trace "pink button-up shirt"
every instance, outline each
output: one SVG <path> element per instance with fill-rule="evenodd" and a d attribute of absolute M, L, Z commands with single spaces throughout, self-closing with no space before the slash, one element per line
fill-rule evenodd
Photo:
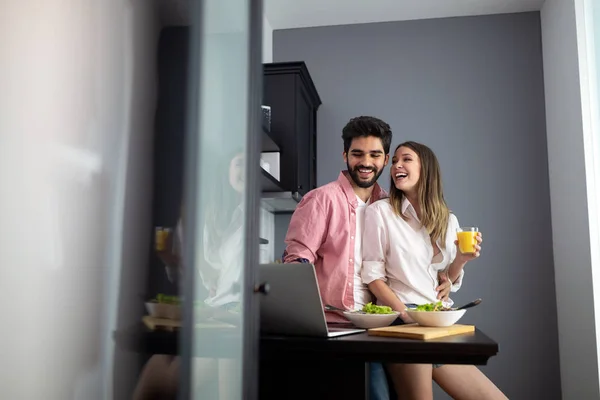
<path fill-rule="evenodd" d="M 343 170 L 335 181 L 313 190 L 306 194 L 298 205 L 291 219 L 285 241 L 287 245 L 283 261 L 287 263 L 305 260 L 315 265 L 316 274 L 323 303 L 346 309 L 354 309 L 354 258 L 356 230 L 356 210 L 358 202 L 347 172 Z M 388 194 L 376 183 L 371 196 L 371 203 L 383 198 Z M 345 320 L 336 314 L 327 313 L 327 320 L 331 322 Z"/>

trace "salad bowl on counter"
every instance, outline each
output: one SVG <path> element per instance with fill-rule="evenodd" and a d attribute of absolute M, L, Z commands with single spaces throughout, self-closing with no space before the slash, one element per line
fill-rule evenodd
<path fill-rule="evenodd" d="M 391 325 L 398 317 L 400 313 L 392 310 L 389 306 L 378 306 L 368 302 L 361 310 L 353 311 L 343 311 L 343 315 L 354 324 L 357 328 L 367 329 L 383 327 Z"/>
<path fill-rule="evenodd" d="M 446 307 L 440 302 L 436 303 L 430 303 L 407 308 L 406 313 L 417 323 L 422 326 L 431 327 L 446 327 L 451 326 L 458 322 L 463 317 L 467 310 L 463 308 L 461 309 Z"/>

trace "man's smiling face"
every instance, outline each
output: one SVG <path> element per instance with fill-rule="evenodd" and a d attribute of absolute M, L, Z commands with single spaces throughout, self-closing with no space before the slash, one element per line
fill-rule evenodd
<path fill-rule="evenodd" d="M 353 138 L 348 152 L 343 154 L 350 176 L 356 185 L 361 188 L 368 188 L 374 185 L 381 174 L 388 161 L 389 155 L 385 155 L 383 145 L 380 138 L 373 136 Z"/>

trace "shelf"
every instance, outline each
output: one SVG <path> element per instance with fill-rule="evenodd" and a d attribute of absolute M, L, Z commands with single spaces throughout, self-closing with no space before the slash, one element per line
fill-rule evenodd
<path fill-rule="evenodd" d="M 273 176 L 262 168 L 261 169 L 261 188 L 262 192 L 282 192 L 285 190 L 281 186 L 280 182 L 276 180 Z"/>
<path fill-rule="evenodd" d="M 288 214 L 293 213 L 302 197 L 298 192 L 295 193 L 289 192 L 262 192 L 261 205 L 266 210 L 275 214 Z"/>
<path fill-rule="evenodd" d="M 280 148 L 277 144 L 272 138 L 269 132 L 267 131 L 263 128 L 262 133 L 262 142 L 261 151 L 264 152 L 280 152 Z"/>
<path fill-rule="evenodd" d="M 275 214 L 281 214 L 292 213 L 295 209 L 302 197 L 299 193 L 284 190 L 279 182 L 271 175 L 263 169 L 261 167 L 261 188 L 262 192 L 261 197 L 261 204 L 266 210 Z"/>

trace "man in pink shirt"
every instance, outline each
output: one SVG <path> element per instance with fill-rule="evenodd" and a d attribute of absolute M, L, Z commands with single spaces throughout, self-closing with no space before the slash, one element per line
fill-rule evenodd
<path fill-rule="evenodd" d="M 388 195 L 376 182 L 388 162 L 392 133 L 389 125 L 380 119 L 367 116 L 362 116 L 351 119 L 343 129 L 342 134 L 344 145 L 343 158 L 347 165 L 347 170 L 341 172 L 337 180 L 313 190 L 306 194 L 297 207 L 291 219 L 285 240 L 286 246 L 283 259 L 284 263 L 301 262 L 314 264 L 323 303 L 346 309 L 360 309 L 365 304 L 374 300 L 366 285 L 362 283 L 360 272 L 362 260 L 362 234 L 365 208 L 370 204 Z M 389 391 L 384 370 L 380 363 L 371 363 L 370 396 L 372 400 L 389 400 Z M 348 322 L 343 317 L 334 313 L 326 313 L 328 322 Z"/>
<path fill-rule="evenodd" d="M 347 165 L 347 171 L 341 172 L 337 180 L 313 190 L 306 194 L 297 207 L 291 219 L 285 240 L 286 246 L 283 262 L 307 262 L 314 263 L 323 303 L 346 309 L 357 309 L 374 299 L 360 277 L 360 269 L 362 261 L 361 241 L 364 212 L 367 205 L 388 195 L 376 182 L 388 162 L 392 133 L 389 125 L 378 118 L 362 116 L 351 119 L 343 129 L 342 134 L 344 145 L 343 158 Z M 347 320 L 334 313 L 327 313 L 327 322 L 339 322 Z"/>

